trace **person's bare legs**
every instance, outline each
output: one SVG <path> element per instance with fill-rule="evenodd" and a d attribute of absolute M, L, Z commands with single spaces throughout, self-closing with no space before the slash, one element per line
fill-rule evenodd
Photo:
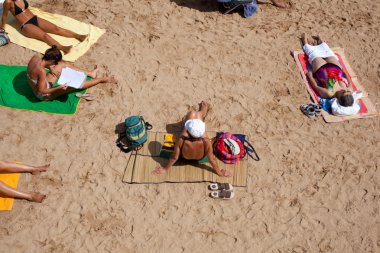
<path fill-rule="evenodd" d="M 314 73 L 321 67 L 327 63 L 328 62 L 323 59 L 324 58 L 318 57 L 314 59 L 312 63 L 312 72 Z M 308 41 L 307 34 L 303 32 L 300 39 L 303 47 L 304 46 L 307 44 L 309 44 Z M 318 38 L 320 39 L 319 36 Z"/>
<path fill-rule="evenodd" d="M 64 46 L 54 39 L 48 34 L 40 28 L 32 24 L 26 24 L 21 31 L 22 34 L 27 37 L 36 39 L 44 42 L 51 46 L 56 45 L 58 49 L 63 51 L 66 54 L 71 50 L 72 46 Z"/>
<path fill-rule="evenodd" d="M 117 82 L 114 76 L 108 76 L 110 77 L 94 78 L 95 79 L 85 81 L 82 87 L 82 89 L 86 89 L 94 86 L 100 83 L 117 83 Z"/>
<path fill-rule="evenodd" d="M 96 78 L 97 77 L 97 73 L 99 69 L 97 65 L 95 65 L 94 69 L 90 70 L 89 71 L 73 65 L 74 64 L 72 64 L 68 62 L 64 62 L 64 64 L 65 66 L 73 69 L 79 71 L 83 72 L 88 76 L 92 78 Z"/>
<path fill-rule="evenodd" d="M 323 58 L 323 62 L 319 60 L 320 61 L 315 64 L 317 68 L 315 68 L 316 70 L 322 66 L 327 63 L 330 63 L 339 66 L 341 68 L 342 68 L 341 64 L 339 62 L 336 57 L 330 56 L 332 57 Z M 323 39 L 318 35 L 313 36 L 311 37 L 316 41 L 317 45 L 324 43 Z M 314 71 L 314 66 L 313 69 Z"/>
<path fill-rule="evenodd" d="M 50 165 L 38 166 L 33 166 L 21 164 L 9 163 L 11 162 L 0 161 L 0 173 L 22 173 L 27 172 L 25 173 L 40 174 L 38 173 L 43 172 L 47 171 Z"/>
<path fill-rule="evenodd" d="M 84 41 L 87 37 L 89 35 L 84 35 L 78 34 L 74 32 L 60 27 L 44 19 L 37 17 L 38 19 L 38 24 L 41 29 L 46 32 L 70 38 L 74 38 L 80 41 L 80 42 Z"/>
<path fill-rule="evenodd" d="M 201 119 L 203 122 L 207 114 L 208 110 L 208 104 L 204 101 L 201 102 L 201 103 L 198 111 L 192 110 L 188 112 L 184 119 L 184 124 L 187 120 L 194 119 Z"/>
<path fill-rule="evenodd" d="M 82 72 L 83 72 L 88 76 L 92 78 L 96 78 L 98 73 L 99 69 L 97 65 L 95 65 L 94 69 L 90 70 L 89 71 L 79 67 L 77 67 L 72 64 L 68 62 L 62 61 L 61 60 L 58 64 L 50 66 L 49 68 L 49 72 L 46 77 L 46 79 L 50 84 L 54 84 L 57 81 L 61 74 L 64 67 L 68 67 L 75 70 Z"/>
<path fill-rule="evenodd" d="M 94 86 L 100 83 L 117 83 L 117 81 L 114 76 L 111 76 L 109 77 L 95 78 L 91 80 L 88 80 L 84 82 L 81 89 L 86 89 Z M 75 90 L 78 90 L 69 86 L 67 89 L 63 90 L 59 90 L 55 92 L 50 95 L 49 100 L 52 100 L 62 95 L 66 94 Z"/>
<path fill-rule="evenodd" d="M 282 0 L 271 0 L 272 4 L 277 7 L 282 8 L 286 8 L 289 6 Z"/>
<path fill-rule="evenodd" d="M 204 101 L 202 101 L 199 106 L 199 110 L 198 111 L 194 110 L 189 111 L 183 119 L 183 124 L 182 135 L 186 135 L 187 130 L 186 130 L 184 126 L 187 120 L 194 119 L 199 119 L 203 121 L 204 121 L 208 111 L 208 104 Z"/>
<path fill-rule="evenodd" d="M 316 41 L 317 45 L 319 45 L 323 43 L 324 42 L 319 35 L 316 35 L 311 37 Z"/>
<path fill-rule="evenodd" d="M 24 199 L 33 202 L 41 203 L 46 197 L 46 195 L 41 194 L 37 192 L 33 192 L 29 193 L 22 192 L 12 188 L 5 184 L 4 182 L 0 181 L 0 197 L 11 198 Z"/>
<path fill-rule="evenodd" d="M 328 63 L 330 63 L 338 66 L 342 69 L 343 68 L 340 63 L 337 59 L 337 58 L 332 56 L 330 57 L 324 58 L 324 60 Z"/>
<path fill-rule="evenodd" d="M 306 33 L 302 33 L 300 38 L 302 45 L 302 47 L 306 45 L 306 44 L 310 44 L 308 42 L 307 34 Z"/>

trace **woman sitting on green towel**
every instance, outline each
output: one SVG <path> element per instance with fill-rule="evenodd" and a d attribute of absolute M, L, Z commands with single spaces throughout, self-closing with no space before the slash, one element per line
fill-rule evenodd
<path fill-rule="evenodd" d="M 57 45 L 57 48 L 65 53 L 67 53 L 71 50 L 72 46 L 64 46 L 59 43 L 47 33 L 50 33 L 70 38 L 74 38 L 82 42 L 86 39 L 87 35 L 81 35 L 69 30 L 60 27 L 46 20 L 36 16 L 28 9 L 29 5 L 26 0 L 5 0 L 3 4 L 3 11 L 1 29 L 5 32 L 5 26 L 8 13 L 10 11 L 21 26 L 21 32 L 24 36 L 46 42 L 49 46 Z"/>
<path fill-rule="evenodd" d="M 170 169 L 180 157 L 180 156 L 186 160 L 200 160 L 207 157 L 213 169 L 219 176 L 229 177 L 233 174 L 225 169 L 220 169 L 215 157 L 213 153 L 213 149 L 209 138 L 205 132 L 205 125 L 204 120 L 208 110 L 208 106 L 206 102 L 202 100 L 199 111 L 191 110 L 186 116 L 184 122 L 184 127 L 182 131 L 181 136 L 175 144 L 173 153 L 165 167 L 159 166 L 154 169 L 152 173 L 155 174 L 163 174 L 169 171 Z"/>
<path fill-rule="evenodd" d="M 83 70 L 67 62 L 62 61 L 62 55 L 55 45 L 46 51 L 42 59 L 37 55 L 33 56 L 28 64 L 27 71 L 27 76 L 28 82 L 36 97 L 41 100 L 52 100 L 76 89 L 65 85 L 59 85 L 53 88 L 53 84 L 58 80 L 63 67 L 68 67 L 75 70 L 84 72 L 85 74 L 94 79 L 85 81 L 82 85 L 80 89 L 86 89 L 101 83 L 116 83 L 114 76 L 108 77 L 96 78 L 98 69 L 96 68 L 90 71 Z M 45 68 L 49 68 L 50 72 L 46 74 Z"/>

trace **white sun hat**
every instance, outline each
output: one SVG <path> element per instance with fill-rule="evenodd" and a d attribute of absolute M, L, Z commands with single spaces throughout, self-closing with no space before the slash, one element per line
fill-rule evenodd
<path fill-rule="evenodd" d="M 198 119 L 190 119 L 185 122 L 185 128 L 193 138 L 199 138 L 203 136 L 205 132 L 205 124 L 202 120 Z"/>

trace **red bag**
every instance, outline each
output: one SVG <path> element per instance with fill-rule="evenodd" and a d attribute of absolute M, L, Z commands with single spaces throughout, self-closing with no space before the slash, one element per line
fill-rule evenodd
<path fill-rule="evenodd" d="M 221 160 L 225 163 L 228 164 L 234 164 L 236 163 L 244 157 L 246 153 L 246 151 L 243 144 L 240 139 L 231 133 L 227 132 L 225 132 L 217 137 L 214 144 L 214 154 Z"/>

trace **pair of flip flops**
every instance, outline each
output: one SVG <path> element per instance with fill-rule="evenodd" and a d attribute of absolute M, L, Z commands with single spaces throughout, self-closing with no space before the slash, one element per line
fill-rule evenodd
<path fill-rule="evenodd" d="M 223 199 L 232 199 L 234 196 L 233 187 L 231 184 L 227 183 L 213 183 L 209 185 L 209 189 L 213 192 L 210 193 L 210 197 L 214 198 Z"/>
<path fill-rule="evenodd" d="M 95 96 L 93 94 L 87 93 L 81 94 L 83 93 L 76 93 L 75 96 L 79 98 L 85 99 L 87 101 L 91 101 L 95 99 Z"/>
<path fill-rule="evenodd" d="M 300 109 L 307 117 L 312 118 L 317 117 L 321 115 L 322 107 L 320 105 L 313 103 L 309 103 L 300 106 Z"/>

